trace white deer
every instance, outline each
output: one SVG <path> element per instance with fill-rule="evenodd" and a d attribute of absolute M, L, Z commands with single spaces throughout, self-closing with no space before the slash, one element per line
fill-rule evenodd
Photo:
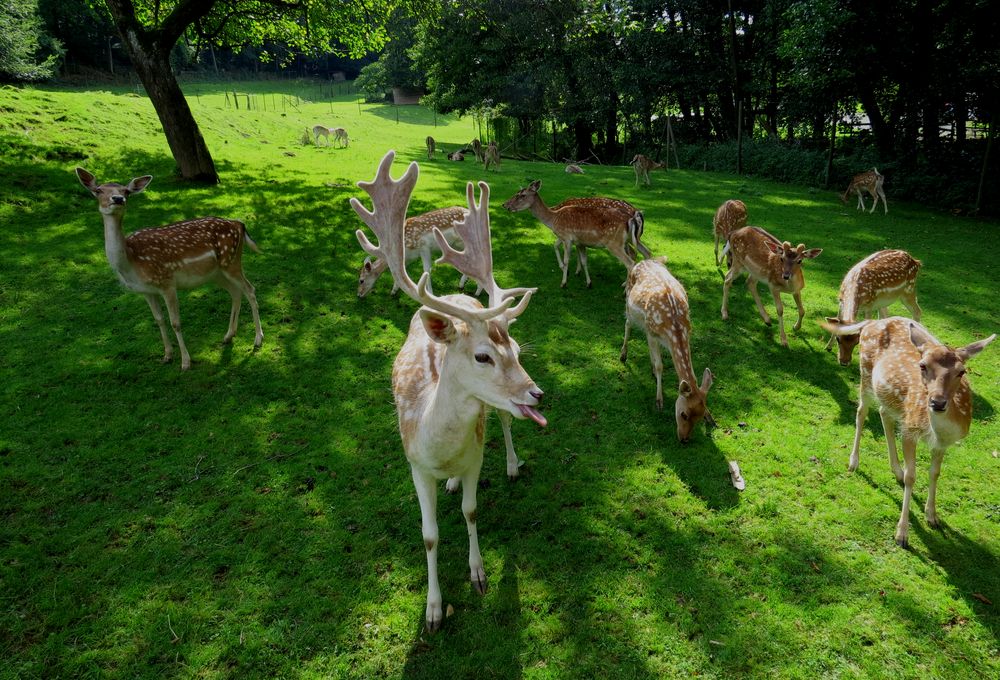
<path fill-rule="evenodd" d="M 887 307 L 898 299 L 909 310 L 914 320 L 919 322 L 921 314 L 916 295 L 916 280 L 922 264 L 903 250 L 883 250 L 870 255 L 853 266 L 844 277 L 839 290 L 839 309 L 837 317 L 827 317 L 827 322 L 848 325 L 862 317 L 869 318 L 877 312 L 883 319 L 889 316 Z M 838 345 L 838 360 L 841 365 L 846 366 L 850 364 L 854 348 L 860 339 L 857 334 L 831 334 L 826 350 L 836 338 Z"/>
<path fill-rule="evenodd" d="M 591 284 L 587 262 L 586 248 L 605 248 L 629 270 L 635 264 L 635 249 L 647 257 L 651 257 L 651 253 L 641 241 L 644 225 L 643 213 L 624 201 L 616 199 L 593 197 L 568 199 L 550 209 L 539 196 L 540 180 L 536 180 L 527 187 L 520 190 L 502 205 L 510 211 L 528 210 L 554 233 L 557 239 L 554 246 L 558 264 L 562 272 L 561 286 L 565 288 L 567 281 L 571 246 L 575 244 L 579 258 L 576 272 L 584 271 L 588 288 Z"/>
<path fill-rule="evenodd" d="M 232 300 L 229 326 L 222 342 L 229 343 L 235 335 L 243 296 L 249 301 L 256 330 L 254 349 L 261 347 L 263 339 L 255 290 L 242 272 L 242 256 L 244 244 L 256 252 L 260 252 L 242 222 L 216 217 L 203 217 L 154 228 L 144 229 L 125 236 L 121 227 L 128 197 L 143 191 L 152 179 L 149 175 L 132 179 L 128 185 L 113 183 L 97 184 L 94 176 L 82 168 L 76 168 L 78 179 L 97 199 L 104 224 L 106 256 L 121 283 L 128 289 L 145 297 L 160 330 L 164 348 L 164 363 L 172 359 L 173 351 L 158 298 L 163 297 L 180 350 L 182 371 L 190 368 L 191 360 L 182 335 L 177 290 L 194 288 L 207 283 L 214 283 L 230 293 Z"/>
<path fill-rule="evenodd" d="M 874 200 L 870 212 L 874 212 L 880 198 L 884 208 L 884 214 L 887 214 L 887 203 L 885 193 L 883 188 L 884 176 L 879 173 L 876 167 L 871 170 L 855 175 L 841 198 L 842 202 L 846 204 L 850 193 L 856 193 L 858 198 L 857 210 L 865 211 L 863 193 L 868 193 Z"/>
<path fill-rule="evenodd" d="M 635 265 L 629 273 L 626 283 L 625 334 L 619 359 L 624 363 L 627 358 L 627 345 L 632 324 L 637 325 L 645 331 L 657 385 L 656 398 L 657 409 L 663 410 L 662 367 L 661 346 L 666 346 L 671 354 L 673 365 L 679 381 L 678 397 L 675 403 L 675 416 L 678 440 L 687 442 L 695 426 L 704 418 L 710 426 L 714 426 L 714 421 L 706 405 L 706 395 L 713 382 L 713 374 L 706 367 L 699 387 L 693 368 L 690 351 L 690 336 L 691 328 L 687 296 L 684 287 L 667 269 L 663 257 L 643 260 Z"/>
<path fill-rule="evenodd" d="M 415 285 L 405 270 L 404 224 L 408 203 L 419 172 L 417 164 L 412 162 L 399 180 L 393 180 L 388 172 L 395 155 L 391 150 L 381 161 L 374 181 L 358 183 L 373 199 L 372 212 L 353 197 L 350 204 L 377 237 L 378 246 L 373 245 L 360 228 L 356 233 L 361 246 L 373 257 L 387 261 L 394 279 L 406 294 L 423 305 L 412 318 L 407 338 L 394 363 L 392 381 L 401 438 L 420 504 L 428 570 L 428 591 L 425 619 L 428 632 L 439 630 L 444 616 L 437 570 L 438 527 L 436 517 L 437 480 L 456 477 L 463 490 L 462 508 L 468 529 L 471 582 L 479 593 L 486 592 L 487 580 L 478 543 L 476 491 L 483 458 L 485 419 L 489 407 L 545 425 L 547 421 L 536 408 L 543 394 L 519 363 L 519 345 L 508 335 L 508 324 L 524 311 L 532 295 L 528 290 L 515 307 L 513 296 L 498 301 L 493 298 L 512 292 L 490 285 L 490 307 L 484 308 L 476 299 L 461 295 L 436 296 L 428 291 L 428 273 Z M 475 203 L 472 183 L 467 185 L 468 213 L 463 227 L 479 236 L 465 239 L 468 269 L 477 268 L 492 279 L 492 261 L 489 249 L 488 186 L 480 182 L 480 204 Z"/>
<path fill-rule="evenodd" d="M 322 135 L 329 147 L 330 143 L 330 136 L 333 135 L 335 143 L 339 146 L 346 148 L 349 144 L 349 140 L 348 135 L 345 129 L 341 127 L 331 128 L 321 125 L 314 125 L 313 130 L 316 145 L 319 146 L 319 139 Z"/>
<path fill-rule="evenodd" d="M 771 325 L 771 320 L 764 308 L 757 289 L 757 282 L 762 280 L 768 287 L 774 299 L 782 346 L 788 346 L 783 319 L 784 308 L 780 293 L 791 293 L 798 308 L 798 319 L 793 328 L 799 331 L 805 312 L 801 298 L 801 291 L 805 284 L 801 266 L 803 260 L 817 257 L 823 250 L 815 248 L 807 250 L 803 243 L 794 248 L 789 242 L 782 242 L 759 227 L 748 226 L 731 233 L 722 255 L 732 252 L 732 264 L 725 277 L 722 308 L 722 320 L 728 320 L 728 298 L 731 285 L 743 270 L 748 273 L 747 285 L 765 324 Z"/>
<path fill-rule="evenodd" d="M 961 440 L 969 433 L 972 417 L 972 392 L 966 374 L 966 363 L 995 339 L 996 334 L 957 349 L 945 346 L 915 321 L 901 317 L 864 321 L 851 324 L 823 323 L 824 328 L 836 334 L 860 334 L 860 383 L 855 435 L 849 466 L 851 472 L 858 468 L 861 438 L 868 409 L 873 402 L 878 405 L 885 434 L 891 469 L 904 490 L 901 514 L 895 533 L 896 544 L 908 548 L 909 509 L 916 472 L 916 447 L 919 440 L 926 441 L 931 450 L 930 482 L 925 508 L 925 519 L 930 526 L 937 527 L 940 523 L 936 510 L 936 491 L 943 458 L 948 447 Z M 899 464 L 895 438 L 897 424 L 901 431 L 905 471 Z"/>

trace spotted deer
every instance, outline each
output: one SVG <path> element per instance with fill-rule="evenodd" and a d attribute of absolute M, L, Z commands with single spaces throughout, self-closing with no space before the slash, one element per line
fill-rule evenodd
<path fill-rule="evenodd" d="M 475 138 L 470 142 L 470 146 L 475 156 L 477 162 L 484 162 L 485 158 L 484 157 L 483 147 L 481 142 L 479 138 Z"/>
<path fill-rule="evenodd" d="M 478 236 L 464 239 L 463 266 L 489 281 L 490 306 L 484 308 L 476 299 L 461 295 L 436 296 L 428 289 L 429 275 L 425 272 L 415 284 L 406 273 L 404 224 L 407 206 L 419 173 L 417 164 L 412 162 L 399 180 L 392 179 L 389 170 L 395 155 L 392 150 L 381 160 L 374 181 L 357 183 L 373 199 L 371 212 L 355 198 L 350 199 L 353 208 L 378 239 L 375 247 L 360 228 L 356 234 L 363 249 L 374 258 L 386 260 L 395 281 L 407 295 L 422 305 L 412 318 L 407 338 L 393 364 L 392 384 L 402 445 L 408 460 L 420 506 L 428 570 L 428 590 L 425 617 L 427 631 L 438 631 L 444 618 L 437 568 L 438 527 L 436 517 L 437 479 L 457 479 L 463 491 L 462 506 L 469 538 L 469 563 L 472 583 L 477 591 L 484 594 L 488 585 L 478 541 L 476 492 L 483 459 L 485 420 L 488 407 L 546 426 L 546 419 L 537 409 L 543 394 L 518 361 L 520 347 L 508 332 L 508 325 L 526 309 L 533 291 L 527 289 L 515 307 L 514 291 L 502 291 L 492 280 L 488 209 L 489 187 L 480 181 L 480 203 L 476 203 L 472 183 L 467 186 L 468 211 L 461 232 Z M 448 248 L 447 261 L 457 259 Z"/>
<path fill-rule="evenodd" d="M 425 141 L 426 145 L 428 161 L 432 159 L 436 149 L 436 142 L 432 136 L 427 136 Z"/>
<path fill-rule="evenodd" d="M 641 154 L 636 154 L 630 163 L 633 167 L 635 173 L 636 181 L 635 186 L 638 187 L 641 178 L 647 186 L 651 184 L 649 173 L 652 170 L 666 167 L 664 163 L 655 161 Z"/>
<path fill-rule="evenodd" d="M 495 141 L 490 141 L 484 153 L 483 154 L 484 170 L 489 170 L 492 165 L 495 170 L 499 170 L 501 165 L 500 153 L 497 145 Z"/>
<path fill-rule="evenodd" d="M 783 315 L 784 308 L 780 297 L 781 293 L 792 294 L 797 306 L 798 319 L 793 328 L 797 332 L 800 328 L 805 312 L 801 299 L 801 291 L 805 284 L 801 266 L 804 259 L 813 259 L 823 251 L 817 248 L 807 250 L 803 243 L 794 248 L 788 241 L 782 242 L 759 227 L 748 226 L 731 233 L 723 253 L 732 252 L 732 265 L 725 276 L 721 319 L 728 320 L 728 296 L 733 281 L 744 271 L 748 273 L 747 285 L 765 324 L 771 325 L 771 320 L 763 306 L 757 288 L 757 282 L 765 282 L 774 298 L 782 346 L 788 347 L 788 343 L 784 328 Z"/>
<path fill-rule="evenodd" d="M 455 151 L 447 155 L 448 160 L 453 161 L 464 161 L 464 154 L 460 151 Z"/>
<path fill-rule="evenodd" d="M 641 252 L 644 257 L 651 257 L 651 253 L 641 241 L 644 223 L 643 213 L 625 201 L 597 197 L 568 199 L 551 209 L 545 205 L 538 192 L 541 182 L 537 180 L 520 190 L 502 205 L 510 211 L 530 210 L 535 217 L 553 231 L 557 239 L 554 246 L 558 264 L 562 272 L 561 286 L 565 288 L 567 281 L 571 246 L 576 245 L 579 258 L 577 273 L 583 268 L 588 288 L 591 284 L 587 263 L 586 248 L 607 248 L 628 270 L 635 264 L 635 251 Z"/>
<path fill-rule="evenodd" d="M 584 174 L 584 170 L 580 166 L 576 164 L 569 164 L 565 166 L 565 172 L 568 174 Z"/>
<path fill-rule="evenodd" d="M 243 245 L 260 252 L 242 222 L 216 217 L 204 217 L 137 231 L 125 237 L 122 225 L 128 197 L 144 191 L 152 179 L 149 175 L 132 179 L 128 185 L 113 183 L 98 184 L 91 173 L 78 167 L 75 172 L 80 182 L 97 200 L 104 224 L 106 257 L 121 283 L 129 290 L 144 295 L 160 331 L 164 347 L 163 363 L 172 360 L 173 350 L 158 297 L 163 297 L 181 355 L 181 370 L 188 370 L 192 362 L 181 331 L 177 290 L 194 288 L 212 282 L 230 293 L 232 302 L 229 325 L 222 342 L 229 343 L 235 335 L 243 296 L 249 302 L 256 330 L 254 349 L 262 346 L 263 336 L 254 286 L 245 278 L 242 268 Z"/>
<path fill-rule="evenodd" d="M 916 473 L 916 446 L 921 439 L 931 448 L 931 461 L 925 518 L 929 526 L 938 527 L 940 523 L 936 510 L 936 491 L 943 458 L 948 447 L 965 438 L 969 431 L 972 418 L 972 392 L 966 374 L 966 363 L 995 339 L 995 335 L 956 349 L 946 346 L 915 321 L 899 317 L 846 324 L 826 322 L 823 327 L 835 334 L 860 334 L 860 383 L 855 435 L 849 466 L 850 471 L 856 471 L 859 465 L 860 442 L 868 410 L 872 403 L 877 404 L 885 433 L 890 465 L 897 480 L 904 488 L 902 507 L 895 534 L 896 544 L 908 548 L 909 510 Z M 901 434 L 905 471 L 899 464 L 895 438 L 897 424 Z"/>
<path fill-rule="evenodd" d="M 313 135 L 315 139 L 315 144 L 319 147 L 319 138 L 323 137 L 327 145 L 330 145 L 330 136 L 333 130 L 332 128 L 317 124 L 312 129 Z"/>
<path fill-rule="evenodd" d="M 847 189 L 841 197 L 842 202 L 846 204 L 850 194 L 856 193 L 858 198 L 857 209 L 864 211 L 865 207 L 863 193 L 868 193 L 874 200 L 870 212 L 874 212 L 880 198 L 883 204 L 885 214 L 887 214 L 887 203 L 885 193 L 883 188 L 884 176 L 879 173 L 876 167 L 870 171 L 858 174 L 853 177 Z"/>
<path fill-rule="evenodd" d="M 734 199 L 726 201 L 717 209 L 713 221 L 715 256 L 716 267 L 721 264 L 719 253 L 719 245 L 726 242 L 733 231 L 747 226 L 747 212 L 745 204 L 739 200 Z"/>
<path fill-rule="evenodd" d="M 916 281 L 922 264 L 903 250 L 883 250 L 870 255 L 853 266 L 844 277 L 839 290 L 839 309 L 837 317 L 827 317 L 827 322 L 848 325 L 862 317 L 869 318 L 878 312 L 882 318 L 888 317 L 888 306 L 898 300 L 908 309 L 914 320 L 919 322 L 921 314 L 916 295 Z M 838 360 L 842 366 L 850 365 L 854 347 L 859 343 L 859 336 L 855 334 L 838 335 L 832 333 L 825 349 L 830 348 L 835 338 L 838 344 Z"/>
<path fill-rule="evenodd" d="M 646 333 L 650 357 L 657 385 L 656 396 L 656 407 L 662 411 L 664 402 L 662 384 L 663 363 L 661 347 L 665 346 L 671 354 L 674 369 L 679 381 L 678 394 L 675 404 L 675 416 L 678 439 L 683 443 L 688 441 L 695 426 L 704 418 L 708 426 L 714 426 L 714 421 L 706 405 L 706 397 L 713 381 L 713 373 L 706 367 L 699 387 L 693 368 L 690 350 L 690 338 L 691 328 L 687 296 L 684 287 L 669 271 L 665 265 L 665 257 L 642 260 L 630 270 L 626 283 L 625 332 L 619 360 L 626 362 L 629 336 L 632 324 L 642 328 Z"/>

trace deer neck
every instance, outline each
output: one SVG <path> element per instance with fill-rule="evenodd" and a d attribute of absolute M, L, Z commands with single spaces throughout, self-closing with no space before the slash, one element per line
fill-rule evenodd
<path fill-rule="evenodd" d="M 126 241 L 122 228 L 123 213 L 109 214 L 101 213 L 104 225 L 105 245 L 105 253 L 112 268 L 121 278 L 132 271 L 132 266 L 128 256 Z"/>
<path fill-rule="evenodd" d="M 674 335 L 667 344 L 671 355 L 673 365 L 679 382 L 685 380 L 696 390 L 699 390 L 699 383 L 695 375 L 691 358 L 688 326 L 676 323 Z"/>
<path fill-rule="evenodd" d="M 547 226 L 551 230 L 558 235 L 558 231 L 556 229 L 557 213 L 552 210 L 545 204 L 540 195 L 536 194 L 529 207 L 529 209 L 533 216 Z"/>
<path fill-rule="evenodd" d="M 441 373 L 438 383 L 429 395 L 427 405 L 422 415 L 416 437 L 420 444 L 419 448 L 432 461 L 438 463 L 472 449 L 482 450 L 483 440 L 482 420 L 484 415 L 484 403 L 463 386 L 446 354 L 441 365 Z"/>

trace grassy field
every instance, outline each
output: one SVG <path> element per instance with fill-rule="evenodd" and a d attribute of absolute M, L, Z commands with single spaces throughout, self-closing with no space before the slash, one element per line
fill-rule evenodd
<path fill-rule="evenodd" d="M 922 519 L 930 454 L 921 444 L 909 552 L 892 542 L 902 494 L 889 469 L 879 418 L 870 414 L 858 473 L 846 472 L 856 402 L 857 366 L 839 367 L 816 321 L 835 312 L 839 280 L 853 263 L 881 247 L 903 247 L 925 263 L 918 287 L 926 325 L 946 343 L 964 344 L 998 330 L 1000 268 L 988 242 L 1000 234 L 996 223 L 957 218 L 893 200 L 889 177 L 890 215 L 858 213 L 828 192 L 692 171 L 656 172 L 652 188 L 635 189 L 629 167 L 588 167 L 585 176 L 565 175 L 562 166 L 511 162 L 492 174 L 494 254 L 499 285 L 540 288 L 513 332 L 532 346 L 522 364 L 546 392 L 547 429 L 517 421 L 513 438 L 526 464 L 518 483 L 507 482 L 499 426 L 491 420 L 479 499 L 479 533 L 491 590 L 482 598 L 468 584 L 467 539 L 458 497 L 441 496 L 439 565 L 444 599 L 455 611 L 435 637 L 423 634 L 426 569 L 416 494 L 400 446 L 389 384 L 391 365 L 417 305 L 390 297 L 388 277 L 363 301 L 354 294 L 362 256 L 353 232 L 360 224 L 347 202 L 389 147 L 422 166 L 410 213 L 462 202 L 465 182 L 485 177 L 476 163 L 425 162 L 424 137 L 431 133 L 446 152 L 473 138 L 473 123 L 408 107 L 360 105 L 350 96 L 281 107 L 295 83 L 237 84 L 268 97 L 268 111 L 225 108 L 224 86 L 190 86 L 191 104 L 224 180 L 218 188 L 190 188 L 172 179 L 173 162 L 148 100 L 129 91 L 0 88 L 0 397 L 0 677 L 402 678 L 787 677 L 997 678 L 1000 674 L 1000 422 L 1000 347 L 990 347 L 969 366 L 976 397 L 973 430 L 945 459 L 937 504 L 945 528 L 931 530 Z M 542 195 L 550 204 L 569 196 L 604 195 L 630 200 L 647 213 L 645 240 L 687 287 L 691 305 L 694 369 L 716 374 L 708 402 L 720 427 L 679 446 L 672 414 L 657 412 L 643 334 L 634 334 L 628 365 L 618 361 L 623 329 L 623 268 L 606 253 L 591 254 L 592 290 L 577 276 L 561 290 L 550 233 L 527 213 L 509 214 L 499 204 L 530 178 L 542 178 Z M 79 164 L 107 182 L 154 174 L 147 192 L 130 200 L 125 231 L 208 214 L 243 219 L 263 252 L 245 254 L 244 267 L 260 302 L 266 339 L 256 354 L 247 307 L 234 345 L 222 346 L 230 298 L 217 288 L 181 294 L 181 316 L 194 367 L 160 364 L 162 346 L 145 301 L 120 287 L 106 260 L 97 205 L 71 172 Z M 712 264 L 711 217 L 727 197 L 745 200 L 753 224 L 825 252 L 805 265 L 807 319 L 786 350 L 759 318 L 744 285 L 733 286 L 728 323 L 720 320 L 721 277 Z M 347 150 L 299 145 L 302 130 L 315 123 L 346 126 L 353 141 Z M 729 483 L 727 460 L 739 460 L 748 487 L 740 494 Z M 456 285 L 457 273 L 442 265 L 434 273 L 438 291 Z M 676 384 L 666 358 L 665 393 L 672 404 Z"/>

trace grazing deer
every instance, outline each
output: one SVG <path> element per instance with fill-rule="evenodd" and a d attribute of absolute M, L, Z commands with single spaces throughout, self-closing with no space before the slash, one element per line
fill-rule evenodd
<path fill-rule="evenodd" d="M 464 219 L 468 209 L 459 206 L 452 206 L 431 211 L 423 214 L 408 218 L 404 224 L 405 253 L 407 264 L 420 257 L 423 267 L 423 271 L 429 273 L 431 269 L 434 252 L 440 250 L 436 245 L 434 230 L 439 229 L 451 244 L 460 241 L 454 231 L 454 224 Z M 366 257 L 359 273 L 358 297 L 363 298 L 373 289 L 378 279 L 388 268 L 387 261 Z M 463 273 L 459 286 L 463 289 L 468 277 Z M 391 294 L 396 295 L 398 286 L 394 280 Z"/>
<path fill-rule="evenodd" d="M 434 138 L 431 136 L 427 136 L 425 142 L 426 142 L 427 154 L 429 160 L 431 160 L 435 151 L 436 144 Z"/>
<path fill-rule="evenodd" d="M 883 204 L 885 214 L 887 214 L 887 203 L 885 193 L 883 189 L 884 177 L 878 172 L 876 167 L 870 171 L 858 174 L 853 177 L 847 189 L 841 197 L 842 202 L 846 204 L 850 193 L 856 193 L 858 198 L 857 210 L 865 211 L 863 193 L 867 192 L 874 200 L 870 212 L 874 212 L 880 198 Z"/>
<path fill-rule="evenodd" d="M 502 291 L 494 285 L 490 290 L 490 307 L 485 308 L 475 299 L 460 295 L 437 296 L 428 291 L 429 275 L 425 273 L 415 285 L 405 270 L 404 224 L 407 206 L 419 172 L 417 164 L 412 162 L 399 180 L 393 180 L 388 172 L 395 154 L 391 150 L 381 161 L 374 181 L 358 183 L 372 197 L 372 212 L 353 197 L 351 206 L 376 235 L 379 246 L 373 245 L 360 228 L 356 233 L 362 248 L 372 256 L 387 261 L 394 279 L 406 294 L 422 305 L 411 321 L 408 336 L 393 365 L 392 382 L 403 448 L 410 465 L 422 517 L 422 530 L 428 566 L 428 589 L 425 619 L 428 632 L 439 630 L 444 616 L 437 570 L 438 527 L 436 517 L 437 479 L 458 478 L 463 491 L 462 508 L 468 530 L 471 582 L 478 592 L 486 593 L 487 580 L 478 543 L 476 490 L 483 457 L 485 418 L 489 407 L 545 425 L 546 419 L 536 408 L 543 394 L 519 362 L 519 345 L 508 334 L 508 325 L 526 309 L 532 293 L 527 290 L 516 307 L 512 296 L 497 302 L 493 298 Z M 467 184 L 468 214 L 462 229 L 478 236 L 465 240 L 466 250 L 456 256 L 468 258 L 466 264 L 492 277 L 488 209 L 489 187 L 480 181 L 480 203 L 476 205 L 472 183 Z"/>
<path fill-rule="evenodd" d="M 887 319 L 861 321 L 853 324 L 823 323 L 825 328 L 835 334 L 860 334 L 860 383 L 855 436 L 848 470 L 854 472 L 859 466 L 860 441 L 869 407 L 873 401 L 878 405 L 885 434 L 891 469 L 904 490 L 901 514 L 895 533 L 896 543 L 905 549 L 908 545 L 909 509 L 916 472 L 916 448 L 919 440 L 925 441 L 931 449 L 930 483 L 925 508 L 925 519 L 932 528 L 940 525 L 936 509 L 936 488 L 944 455 L 948 447 L 961 440 L 968 434 L 972 417 L 972 393 L 964 365 L 996 338 L 995 334 L 955 350 L 942 344 L 917 322 L 901 317 L 892 317 Z M 905 471 L 900 467 L 895 440 L 897 424 L 901 431 Z"/>
<path fill-rule="evenodd" d="M 659 168 L 665 168 L 665 164 L 660 162 L 656 162 L 641 154 L 636 154 L 630 163 L 633 167 L 636 178 L 635 186 L 639 187 L 640 178 L 642 178 L 647 186 L 651 184 L 649 172 Z"/>
<path fill-rule="evenodd" d="M 724 202 L 717 210 L 713 219 L 714 235 L 715 258 L 716 266 L 721 264 L 719 253 L 719 244 L 726 242 L 733 231 L 747 226 L 747 212 L 745 204 L 741 200 L 732 199 Z"/>
<path fill-rule="evenodd" d="M 319 147 L 319 138 L 322 137 L 325 139 L 326 145 L 330 145 L 330 136 L 332 132 L 332 128 L 317 124 L 312 129 L 315 140 L 315 144 Z"/>
<path fill-rule="evenodd" d="M 748 226 L 731 233 L 723 253 L 732 252 L 732 265 L 725 276 L 722 309 L 722 320 L 728 320 L 728 297 L 730 288 L 737 276 L 745 270 L 748 274 L 747 284 L 761 317 L 767 325 L 771 325 L 771 320 L 761 302 L 757 288 L 758 281 L 764 282 L 769 288 L 775 303 L 782 346 L 788 347 L 783 320 L 783 304 L 780 297 L 781 293 L 792 294 L 798 309 L 798 319 L 793 328 L 797 332 L 800 328 L 805 312 L 801 299 L 801 291 L 805 284 L 801 266 L 803 260 L 817 257 L 823 250 L 816 248 L 807 250 L 803 244 L 793 247 L 787 241 L 783 243 L 759 227 Z"/>
<path fill-rule="evenodd" d="M 584 170 L 578 165 L 574 164 L 570 164 L 565 167 L 565 172 L 568 174 L 584 174 Z"/>
<path fill-rule="evenodd" d="M 646 257 L 651 257 L 651 253 L 640 240 L 644 224 L 643 213 L 624 201 L 597 197 L 568 199 L 551 209 L 546 206 L 538 193 L 541 182 L 537 180 L 518 192 L 502 205 L 513 212 L 527 209 L 556 235 L 555 250 L 558 264 L 562 272 L 561 287 L 565 287 L 567 282 L 571 245 L 576 244 L 579 257 L 577 271 L 582 267 L 586 277 L 587 287 L 592 286 L 587 265 L 586 248 L 606 248 L 629 270 L 635 264 L 634 247 Z"/>
<path fill-rule="evenodd" d="M 181 354 L 181 370 L 189 370 L 191 361 L 181 330 L 177 290 L 193 288 L 211 282 L 229 291 L 232 301 L 229 324 L 223 343 L 229 343 L 236 333 L 242 298 L 246 297 L 250 305 L 256 330 L 254 349 L 262 346 L 263 336 L 254 288 L 245 277 L 242 268 L 242 255 L 244 243 L 256 252 L 260 251 L 241 222 L 217 217 L 203 217 L 154 228 L 143 229 L 124 237 L 122 223 L 128 197 L 143 191 L 152 179 L 149 175 L 132 179 L 128 185 L 113 183 L 97 184 L 92 174 L 78 167 L 76 173 L 81 184 L 96 197 L 104 225 L 106 255 L 119 280 L 127 289 L 145 296 L 160 331 L 164 347 L 164 364 L 172 359 L 173 351 L 157 295 L 164 299 Z"/>
<path fill-rule="evenodd" d="M 699 387 L 693 368 L 690 351 L 690 331 L 689 308 L 685 289 L 679 281 L 672 276 L 665 265 L 665 258 L 651 258 L 638 263 L 630 270 L 626 283 L 625 334 L 620 356 L 622 363 L 627 361 L 627 347 L 631 326 L 635 324 L 645 331 L 657 386 L 656 399 L 657 408 L 663 410 L 662 374 L 663 370 L 661 346 L 665 346 L 671 354 L 673 365 L 679 381 L 679 394 L 675 403 L 675 415 L 678 439 L 683 443 L 688 441 L 694 427 L 704 418 L 709 426 L 714 426 L 714 420 L 706 406 L 706 396 L 713 382 L 713 374 L 706 367 Z"/>
<path fill-rule="evenodd" d="M 488 170 L 491 165 L 498 171 L 500 168 L 501 162 L 499 150 L 495 141 L 490 141 L 486 149 L 484 155 L 484 170 Z"/>
<path fill-rule="evenodd" d="M 341 127 L 331 129 L 334 136 L 334 141 L 342 148 L 347 148 L 349 145 L 349 137 L 347 131 Z"/>
<path fill-rule="evenodd" d="M 476 158 L 476 162 L 484 162 L 484 158 L 483 147 L 481 142 L 479 138 L 475 138 L 470 142 L 470 146 Z"/>
<path fill-rule="evenodd" d="M 922 263 L 903 250 L 883 250 L 870 255 L 853 266 L 844 277 L 839 290 L 839 309 L 837 317 L 827 317 L 827 321 L 833 324 L 850 325 L 861 317 L 868 318 L 878 312 L 882 318 L 888 317 L 888 306 L 898 300 L 908 309 L 914 320 L 919 322 L 921 314 L 916 295 L 916 281 Z M 860 342 L 858 334 L 832 335 L 825 348 L 829 349 L 835 338 L 838 344 L 838 360 L 842 366 L 850 365 L 854 347 Z"/>
<path fill-rule="evenodd" d="M 456 151 L 451 153 L 447 155 L 448 160 L 453 161 L 464 161 L 464 154 L 460 151 Z"/>

